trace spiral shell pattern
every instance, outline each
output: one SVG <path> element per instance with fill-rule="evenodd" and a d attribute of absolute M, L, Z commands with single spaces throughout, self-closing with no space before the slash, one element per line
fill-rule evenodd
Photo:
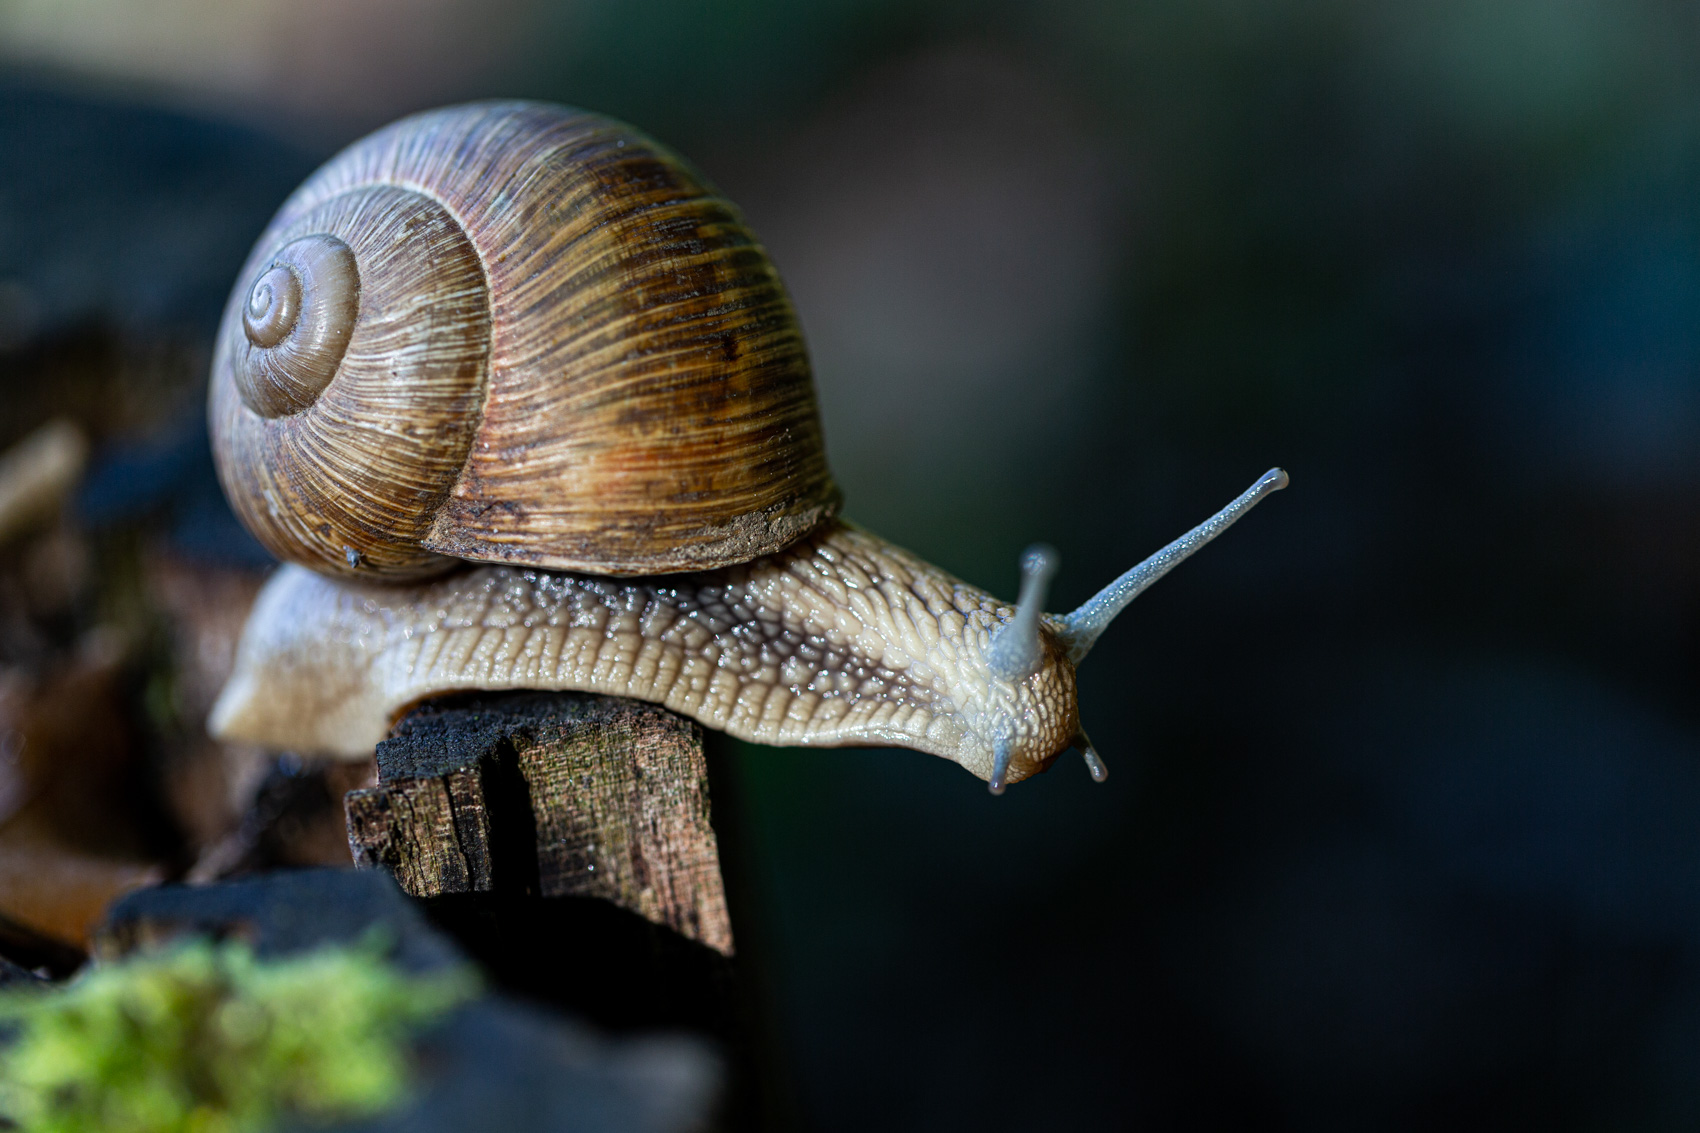
<path fill-rule="evenodd" d="M 341 245 L 359 266 L 358 315 L 341 334 L 341 350 L 331 334 L 315 333 L 313 285 L 306 287 L 295 331 L 268 349 L 254 342 L 249 330 L 251 298 L 242 296 L 241 318 L 228 318 L 219 348 L 232 379 L 213 386 L 210 416 L 228 494 L 255 535 L 279 557 L 335 572 L 365 571 L 397 577 L 423 577 L 454 564 L 421 544 L 472 444 L 487 374 L 489 304 L 482 270 L 461 229 L 438 203 L 395 187 L 372 187 L 362 192 L 337 195 L 299 218 L 281 234 L 285 251 Z M 273 257 L 260 260 L 254 292 L 276 277 Z M 290 366 L 292 380 L 270 377 Z"/>
<path fill-rule="evenodd" d="M 257 245 L 233 292 L 216 352 L 209 411 L 221 478 L 238 514 L 274 554 L 327 573 L 400 578 L 426 577 L 462 559 L 621 575 L 716 569 L 780 550 L 817 528 L 837 510 L 801 335 L 777 272 L 736 211 L 684 162 L 626 125 L 566 108 L 532 103 L 484 103 L 416 115 L 353 145 L 315 174 L 285 204 Z"/>
<path fill-rule="evenodd" d="M 235 381 L 245 406 L 265 418 L 275 418 L 299 412 L 313 404 L 335 375 L 353 331 L 359 308 L 359 276 L 355 254 L 344 241 L 327 234 L 316 234 L 285 244 L 251 287 L 241 313 L 246 347 L 235 361 Z"/>

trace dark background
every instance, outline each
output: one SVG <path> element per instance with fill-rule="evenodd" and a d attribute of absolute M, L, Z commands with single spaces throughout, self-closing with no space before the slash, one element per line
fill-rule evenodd
<path fill-rule="evenodd" d="M 832 461 L 855 519 L 970 581 L 1013 596 L 1018 551 L 1042 537 L 1063 555 L 1052 607 L 1065 610 L 1280 463 L 1294 484 L 1132 607 L 1081 669 L 1082 716 L 1113 772 L 1099 788 L 1074 756 L 998 800 L 953 764 L 908 752 L 739 749 L 735 762 L 749 887 L 743 945 L 774 1012 L 788 1110 L 805 1129 L 1688 1129 L 1700 1118 L 1700 109 L 1700 9 L 1661 0 L 1070 0 L 1047 4 L 637 2 L 338 4 L 76 1 L 0 8 L 0 375 L 12 440 L 76 343 L 98 342 L 141 392 L 193 387 L 234 272 L 271 210 L 320 159 L 395 114 L 468 96 L 545 96 L 627 118 L 687 154 L 743 206 L 787 277 L 811 343 Z M 252 561 L 211 486 L 195 390 L 101 429 L 87 522 L 146 510 L 188 554 Z"/>

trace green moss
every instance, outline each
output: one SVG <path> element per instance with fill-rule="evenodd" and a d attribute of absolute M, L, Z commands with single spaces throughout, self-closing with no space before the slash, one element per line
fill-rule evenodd
<path fill-rule="evenodd" d="M 0 1017 L 14 1036 L 0 1053 L 0 1111 L 28 1133 L 240 1133 L 267 1129 L 285 1116 L 319 1123 L 380 1113 L 405 1099 L 410 1082 L 409 1039 L 415 1030 L 473 994 L 475 980 L 465 971 L 423 977 L 409 975 L 385 961 L 377 944 L 329 948 L 276 960 L 258 960 L 244 944 L 198 941 L 91 969 L 61 989 L 0 993 Z"/>

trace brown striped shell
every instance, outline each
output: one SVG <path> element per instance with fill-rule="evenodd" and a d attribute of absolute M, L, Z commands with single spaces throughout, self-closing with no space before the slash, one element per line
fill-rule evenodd
<path fill-rule="evenodd" d="M 713 569 L 749 561 L 793 544 L 835 513 L 839 498 L 827 467 L 804 344 L 778 273 L 735 209 L 682 160 L 623 123 L 548 104 L 503 102 L 455 107 L 407 118 L 351 146 L 314 174 L 279 210 L 238 278 L 216 346 L 209 406 L 214 452 L 227 495 L 248 527 L 276 555 L 323 572 L 394 578 L 425 577 L 461 559 L 626 576 Z"/>

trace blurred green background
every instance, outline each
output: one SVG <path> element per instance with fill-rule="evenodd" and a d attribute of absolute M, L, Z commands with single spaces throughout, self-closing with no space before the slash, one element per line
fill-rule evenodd
<path fill-rule="evenodd" d="M 1132 608 L 1081 669 L 1082 716 L 1112 769 L 1098 788 L 1073 756 L 998 800 L 953 765 L 909 752 L 739 750 L 748 957 L 774 1011 L 781 1108 L 805 1129 L 1678 1129 L 1700 1117 L 1700 296 L 1700 7 L 1665 0 L 1064 0 L 1047 3 L 427 0 L 0 0 L 0 372 L 12 385 L 67 327 L 102 326 L 122 358 L 201 358 L 246 247 L 290 187 L 336 148 L 403 112 L 475 96 L 552 98 L 626 118 L 686 154 L 744 208 L 786 277 L 811 344 L 831 459 L 853 518 L 971 581 L 1013 596 L 1020 548 L 1043 538 L 1063 555 L 1052 607 L 1065 610 L 1280 463 L 1294 484 Z M 179 545 L 206 556 L 252 556 L 207 488 L 193 398 L 102 439 L 109 466 L 151 444 Z M 94 493 L 90 521 L 153 498 Z"/>

